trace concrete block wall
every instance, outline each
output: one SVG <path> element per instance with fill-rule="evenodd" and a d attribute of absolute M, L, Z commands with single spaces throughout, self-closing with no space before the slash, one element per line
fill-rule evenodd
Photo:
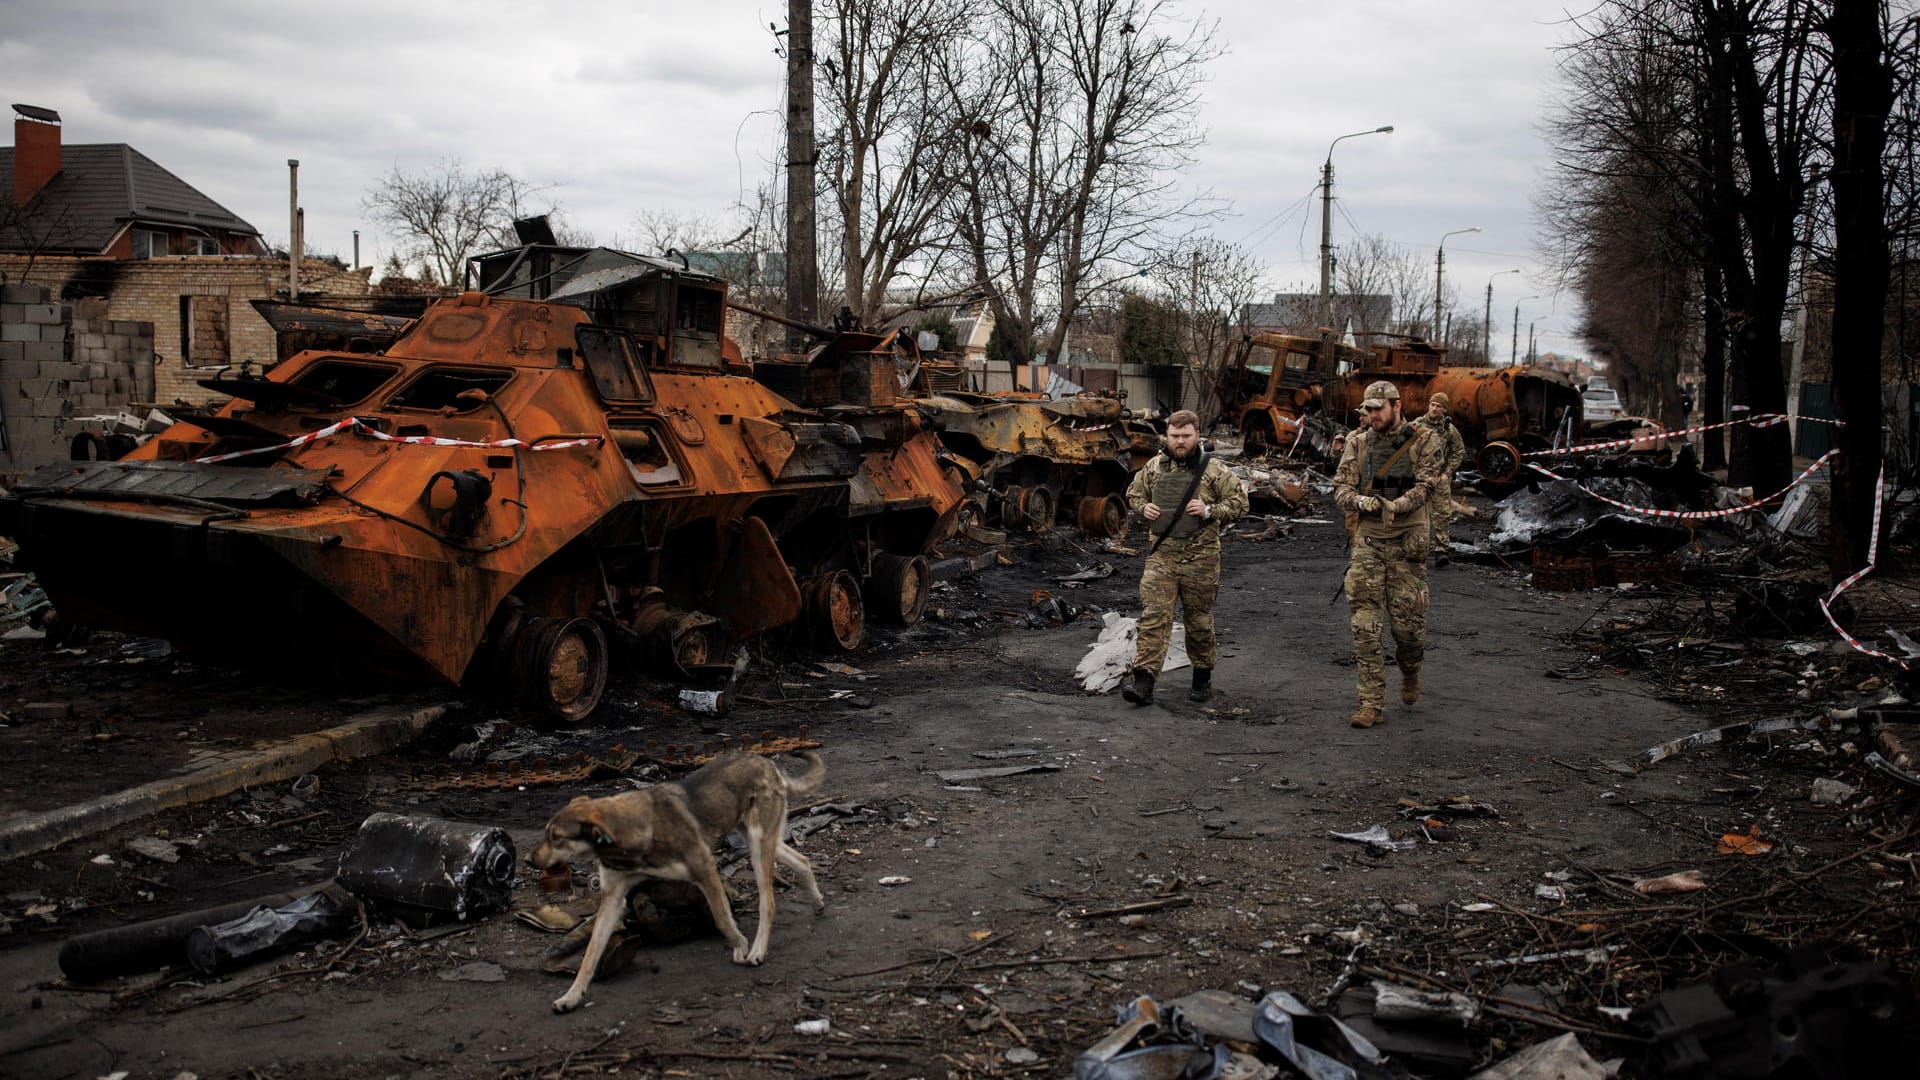
<path fill-rule="evenodd" d="M 78 431 L 71 418 L 108 412 L 132 402 L 154 400 L 154 326 L 149 322 L 108 319 L 103 300 L 83 300 L 70 304 L 57 303 L 51 290 L 39 285 L 0 285 L 0 417 L 6 428 L 6 450 L 0 454 L 0 470 L 13 475 L 69 457 L 71 437 Z"/>
<path fill-rule="evenodd" d="M 197 305 L 183 304 L 183 297 L 218 297 L 226 305 L 227 362 L 237 365 L 247 360 L 262 368 L 277 361 L 275 334 L 248 302 L 254 299 L 286 299 L 287 265 L 285 258 L 222 256 L 182 256 L 139 260 L 40 256 L 28 266 L 20 256 L 0 256 L 0 271 L 16 282 L 28 273 L 32 283 L 47 287 L 55 299 L 78 277 L 82 288 L 103 290 L 107 308 L 99 314 L 117 321 L 149 323 L 153 328 L 154 384 L 151 400 L 164 406 L 179 400 L 199 405 L 220 397 L 197 383 L 213 373 L 183 364 L 182 309 L 194 310 Z M 370 290 L 367 270 L 342 272 L 311 259 L 302 269 L 303 298 L 310 292 L 339 296 L 365 296 Z"/>

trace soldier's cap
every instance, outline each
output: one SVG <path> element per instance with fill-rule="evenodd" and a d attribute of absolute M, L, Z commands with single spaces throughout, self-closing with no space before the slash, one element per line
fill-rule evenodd
<path fill-rule="evenodd" d="M 1389 401 L 1398 401 L 1401 396 L 1397 387 L 1391 382 L 1380 380 L 1367 385 L 1363 397 L 1362 408 L 1371 409 L 1382 407 Z"/>
<path fill-rule="evenodd" d="M 1429 402 L 1430 405 L 1436 403 L 1444 407 L 1450 406 L 1450 400 L 1444 392 L 1435 392 L 1430 395 Z"/>

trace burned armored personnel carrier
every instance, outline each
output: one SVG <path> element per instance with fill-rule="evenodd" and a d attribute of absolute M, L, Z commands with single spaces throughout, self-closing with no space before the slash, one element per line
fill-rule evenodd
<path fill-rule="evenodd" d="M 823 340 L 803 358 L 757 359 L 754 376 L 808 406 L 823 407 L 855 397 L 879 397 L 913 407 L 939 438 L 947 471 L 971 496 L 963 512 L 994 519 L 1009 530 L 1040 532 L 1066 520 L 1091 537 L 1118 537 L 1126 531 L 1125 491 L 1132 475 L 1159 451 L 1160 431 L 1126 407 L 1122 399 L 1110 393 L 1083 393 L 1057 399 L 1022 391 L 986 394 L 959 389 L 959 368 L 925 361 L 911 335 L 898 329 L 880 332 L 815 326 L 736 303 L 735 309 L 798 329 Z"/>
<path fill-rule="evenodd" d="M 723 329 L 726 282 L 675 263 L 617 251 L 533 245 L 476 259 L 478 290 L 436 302 L 388 342 L 299 352 L 261 376 L 227 376 L 203 384 L 233 400 L 210 417 L 175 425 L 123 459 L 43 467 L 0 500 L 0 523 L 67 621 L 158 636 L 227 656 L 287 666 L 340 665 L 407 678 L 496 687 L 562 721 L 582 718 L 596 707 L 616 656 L 685 672 L 718 662 L 731 643 L 783 627 L 804 627 L 833 648 L 860 645 L 866 617 L 915 621 L 928 595 L 926 551 L 963 499 L 912 409 L 860 401 L 806 409 L 750 377 Z"/>

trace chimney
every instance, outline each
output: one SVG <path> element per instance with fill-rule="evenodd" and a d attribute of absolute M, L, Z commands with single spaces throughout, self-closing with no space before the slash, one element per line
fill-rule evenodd
<path fill-rule="evenodd" d="M 12 106 L 15 112 L 14 175 L 15 205 L 26 205 L 61 169 L 61 135 L 59 113 L 40 107 L 16 103 Z"/>

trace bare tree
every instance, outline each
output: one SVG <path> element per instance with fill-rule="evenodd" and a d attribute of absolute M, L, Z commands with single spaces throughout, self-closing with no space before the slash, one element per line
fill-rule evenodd
<path fill-rule="evenodd" d="M 463 281 L 468 257 L 488 248 L 516 244 L 512 221 L 537 213 L 558 214 L 558 208 L 541 196 L 548 189 L 526 182 L 497 167 L 470 173 L 458 158 L 450 158 L 419 174 L 404 172 L 398 165 L 366 193 L 362 204 L 376 222 L 395 230 L 405 259 L 422 267 L 427 275 L 446 285 L 458 285 Z"/>
<path fill-rule="evenodd" d="M 1217 53 L 1211 24 L 1182 20 L 1170 0 L 986 0 L 975 39 L 947 55 L 946 84 L 958 99 L 966 130 L 951 216 L 977 279 L 991 284 L 990 300 L 1012 363 L 1024 363 L 1043 323 L 1052 321 L 1043 349 L 1051 355 L 1060 352 L 1082 289 L 1105 273 L 1102 265 L 1152 263 L 1168 229 L 1205 211 L 1199 200 L 1178 197 L 1179 172 L 1203 138 L 1195 122 L 1206 63 Z"/>
<path fill-rule="evenodd" d="M 1353 326 L 1355 331 L 1375 331 L 1393 334 L 1423 336 L 1430 332 L 1425 313 L 1433 309 L 1433 271 L 1423 255 L 1410 247 L 1393 242 L 1381 234 L 1362 234 L 1340 248 L 1336 264 L 1336 288 L 1340 294 L 1353 299 L 1370 296 L 1388 296 L 1392 315 L 1384 326 Z"/>
<path fill-rule="evenodd" d="M 976 14 L 976 0 L 826 0 L 816 48 L 822 76 L 822 177 L 832 197 L 831 215 L 837 220 L 843 303 L 862 324 L 879 321 L 889 289 L 912 263 L 922 286 L 939 271 L 940 246 L 933 236 L 955 180 L 964 130 L 941 72 L 942 57 L 969 28 Z"/>

